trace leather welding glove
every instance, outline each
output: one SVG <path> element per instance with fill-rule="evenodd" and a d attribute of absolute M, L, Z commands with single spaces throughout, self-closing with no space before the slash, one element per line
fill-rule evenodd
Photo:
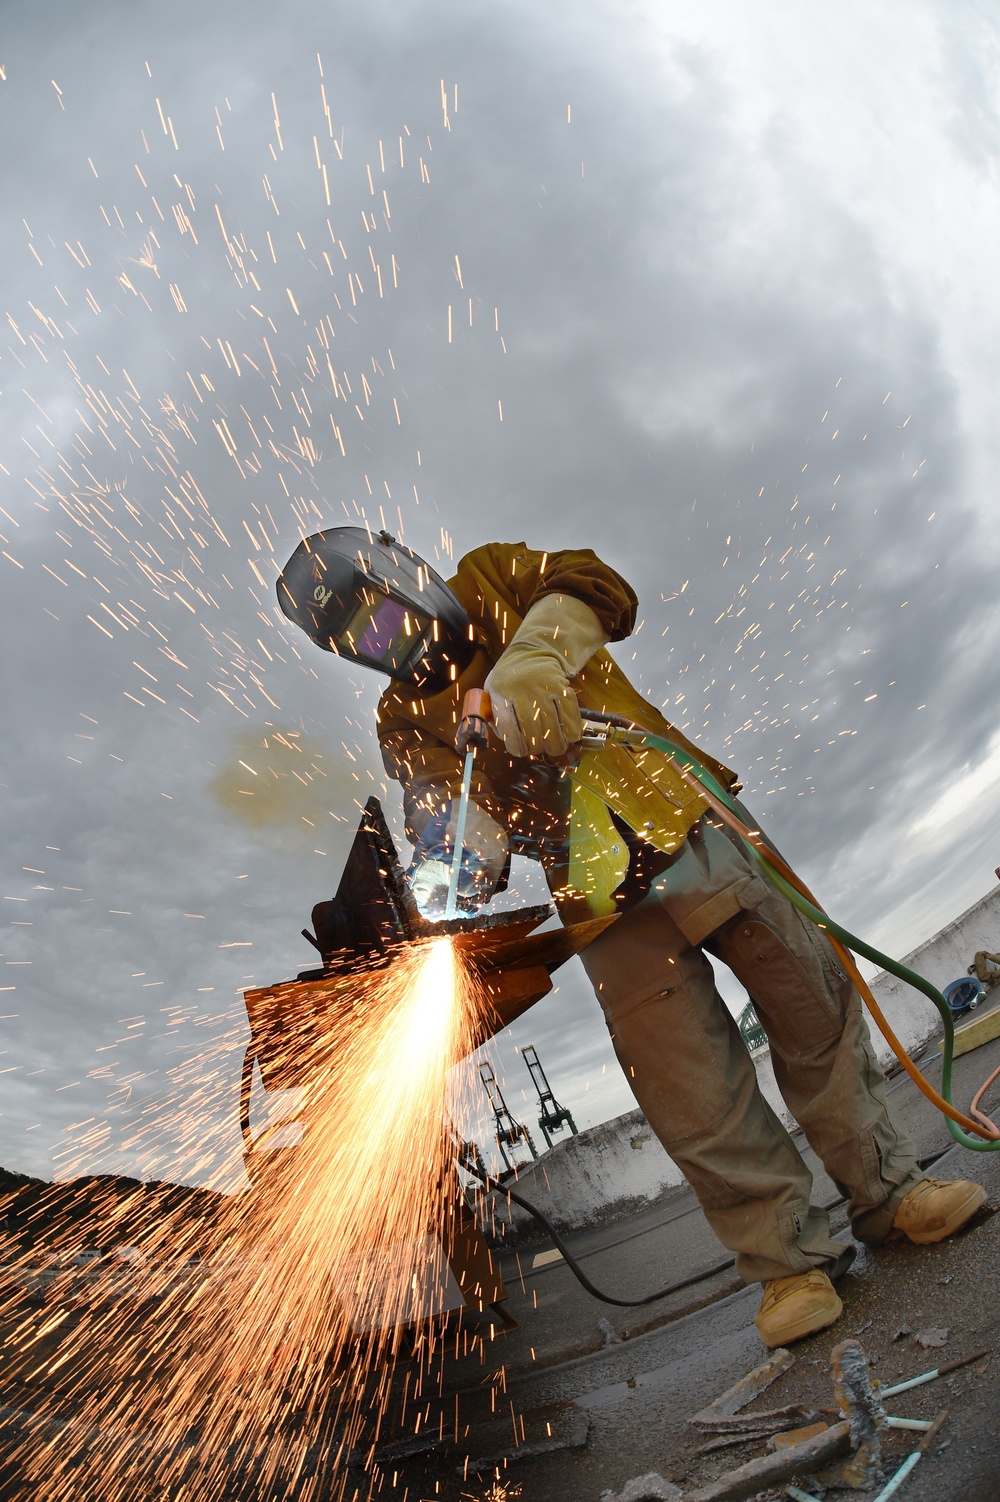
<path fill-rule="evenodd" d="M 457 893 L 457 904 L 466 914 L 487 903 L 497 890 L 506 872 L 508 860 L 508 838 L 505 830 L 477 805 L 469 803 Z M 423 830 L 408 875 L 411 890 L 423 917 L 436 919 L 444 916 L 451 874 L 459 801 L 456 797 L 446 809 Z"/>
<path fill-rule="evenodd" d="M 495 728 L 511 756 L 544 755 L 552 759 L 563 755 L 582 737 L 582 727 L 578 703 L 570 682 L 609 638 L 593 609 L 571 595 L 555 594 L 544 597 L 530 607 L 523 621 L 484 684 L 491 697 Z"/>

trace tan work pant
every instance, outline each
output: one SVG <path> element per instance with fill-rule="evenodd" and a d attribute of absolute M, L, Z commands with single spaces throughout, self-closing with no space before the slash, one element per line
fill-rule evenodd
<path fill-rule="evenodd" d="M 852 1228 L 858 1238 L 876 1245 L 888 1235 L 899 1201 L 920 1178 L 913 1146 L 894 1126 L 887 1112 L 882 1072 L 874 1056 L 858 995 L 827 940 L 756 869 L 744 846 L 707 815 L 695 825 L 670 867 L 657 878 L 650 892 L 584 951 L 582 959 L 605 1013 L 617 1055 L 651 1127 L 692 1186 L 717 1237 L 736 1254 L 736 1268 L 745 1281 L 767 1280 L 833 1265 L 845 1250 L 829 1237 L 827 1214 L 809 1203 L 813 1179 L 791 1138 L 759 1090 L 755 1069 L 734 1019 L 717 991 L 706 949 L 729 967 L 747 989 L 769 1040 L 776 1081 L 789 1110 L 848 1202 Z"/>

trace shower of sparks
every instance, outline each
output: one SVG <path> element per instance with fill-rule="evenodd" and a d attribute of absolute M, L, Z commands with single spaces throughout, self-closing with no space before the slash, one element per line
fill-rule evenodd
<path fill-rule="evenodd" d="M 473 1047 L 486 999 L 445 938 L 402 953 L 393 964 L 347 988 L 321 1023 L 309 1013 L 281 1041 L 304 1081 L 300 1144 L 270 1147 L 262 1137 L 251 1156 L 253 1191 L 231 1201 L 203 1270 L 178 1269 L 178 1254 L 204 1244 L 198 1228 L 186 1227 L 186 1248 L 174 1237 L 172 1265 L 147 1259 L 132 1274 L 159 1303 L 155 1319 L 143 1319 L 119 1302 L 96 1299 L 40 1374 L 38 1342 L 68 1316 L 64 1308 L 42 1323 L 26 1318 L 15 1360 L 23 1380 L 48 1376 L 83 1417 L 53 1438 L 36 1431 L 25 1443 L 19 1466 L 55 1502 L 91 1497 L 114 1502 L 135 1496 L 139 1477 L 152 1495 L 216 1498 L 238 1481 L 238 1496 L 270 1497 L 272 1485 L 295 1481 L 297 1498 L 341 1496 L 351 1463 L 377 1485 L 372 1455 L 381 1435 L 419 1433 L 439 1384 L 435 1368 L 443 1354 L 440 1315 L 449 1281 L 448 1248 L 454 1240 L 459 1189 L 445 1104 L 448 1073 Z M 419 1332 L 404 1382 L 394 1381 L 404 1328 Z M 164 1230 L 159 1213 L 145 1229 L 150 1243 L 162 1252 Z"/>
<path fill-rule="evenodd" d="M 385 327 L 418 278 L 400 243 L 400 228 L 427 194 L 428 172 L 401 118 L 390 135 L 345 147 L 316 57 L 313 93 L 297 113 L 267 89 L 260 100 L 274 135 L 262 150 L 250 116 L 219 100 L 205 143 L 155 83 L 156 59 L 142 69 L 139 112 L 111 154 L 91 150 L 82 223 L 62 225 L 54 196 L 49 221 L 23 220 L 27 282 L 10 286 L 0 364 L 6 400 L 22 407 L 0 456 L 5 493 L 0 511 L 0 573 L 25 575 L 42 610 L 116 686 L 109 700 L 82 674 L 65 760 L 86 774 L 91 798 L 121 801 L 143 737 L 161 732 L 176 744 L 176 773 L 132 814 L 156 845 L 152 823 L 167 816 L 182 785 L 206 789 L 227 812 L 305 857 L 333 860 L 371 786 L 372 724 L 350 720 L 305 733 L 298 707 L 282 707 L 318 677 L 274 599 L 274 581 L 299 536 L 345 521 L 406 533 L 422 461 L 407 427 L 407 395 Z M 72 1114 L 74 1141 L 55 1160 L 99 1167 L 207 1182 L 218 1160 L 217 1100 L 186 1136 L 135 1155 L 139 1133 L 116 1133 L 131 1095 L 130 1120 L 148 1119 L 154 1066 L 134 1048 L 120 1061 L 105 1035 L 94 1068 L 57 1085 L 88 1101 Z M 39 829 L 39 849 L 25 858 L 25 892 L 6 890 L 5 1012 L 29 1014 L 41 904 L 87 918 L 91 902 L 108 911 L 123 943 L 142 942 L 144 904 L 112 860 L 82 872 L 61 832 Z M 197 948 L 198 993 L 253 981 L 251 937 L 246 931 L 218 935 L 233 966 L 206 974 L 210 956 Z M 177 1036 L 176 1022 L 232 1032 L 232 1016 L 189 1017 L 190 999 L 161 990 L 168 1029 L 145 1029 L 150 1044 Z M 144 956 L 122 966 L 125 993 L 171 984 Z M 8 1084 L 50 1071 L 57 1049 L 40 1059 L 11 1058 Z M 217 154 L 239 146 L 260 168 L 254 189 Z M 210 912 L 194 851 L 186 906 Z M 439 102 L 433 90 L 417 139 L 428 154 Z M 229 1056 L 207 1069 L 203 1086 L 232 1078 Z M 454 557 L 444 528 L 434 558 Z M 77 95 L 58 102 L 71 118 Z"/>

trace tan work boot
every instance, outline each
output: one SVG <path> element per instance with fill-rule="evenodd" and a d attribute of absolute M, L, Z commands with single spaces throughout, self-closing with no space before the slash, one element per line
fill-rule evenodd
<path fill-rule="evenodd" d="M 790 1344 L 830 1325 L 840 1317 L 843 1305 L 826 1273 L 815 1268 L 808 1273 L 788 1276 L 765 1283 L 762 1301 L 755 1322 L 762 1341 L 770 1349 Z"/>
<path fill-rule="evenodd" d="M 976 1213 L 986 1200 L 986 1189 L 970 1181 L 943 1181 L 927 1178 L 919 1182 L 901 1201 L 893 1221 L 893 1235 L 905 1235 L 912 1243 L 923 1244 L 937 1242 L 954 1233 Z"/>

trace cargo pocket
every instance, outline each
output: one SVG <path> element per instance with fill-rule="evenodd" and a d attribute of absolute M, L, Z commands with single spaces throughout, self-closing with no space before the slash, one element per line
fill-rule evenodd
<path fill-rule="evenodd" d="M 884 1118 L 880 1118 L 867 1130 L 862 1132 L 859 1140 L 861 1160 L 871 1209 L 868 1213 L 868 1225 L 862 1224 L 855 1232 L 864 1241 L 874 1231 L 873 1239 L 881 1240 L 891 1227 L 891 1214 L 883 1208 L 892 1201 L 894 1192 L 914 1174 L 915 1158 L 907 1143 L 903 1149 L 895 1133 Z M 877 1225 L 880 1216 L 889 1222 L 884 1226 Z"/>
<path fill-rule="evenodd" d="M 755 911 L 769 894 L 769 889 L 760 877 L 752 875 L 733 882 L 696 906 L 683 911 L 677 911 L 679 904 L 672 904 L 670 913 L 690 944 L 699 946 L 726 923 L 739 914 Z"/>
<path fill-rule="evenodd" d="M 684 985 L 659 990 L 641 999 L 628 999 L 617 1005 L 602 1001 L 615 1050 L 630 1086 L 654 1131 L 667 1151 L 711 1132 L 736 1105 L 724 1064 L 729 1045 L 727 1019 L 720 1017 L 706 1024 Z"/>
<path fill-rule="evenodd" d="M 838 1039 L 843 1032 L 846 978 L 828 946 L 816 944 L 807 933 L 795 950 L 761 918 L 743 916 L 727 924 L 712 947 L 746 987 L 772 1044 L 786 1056 L 807 1057 Z"/>

